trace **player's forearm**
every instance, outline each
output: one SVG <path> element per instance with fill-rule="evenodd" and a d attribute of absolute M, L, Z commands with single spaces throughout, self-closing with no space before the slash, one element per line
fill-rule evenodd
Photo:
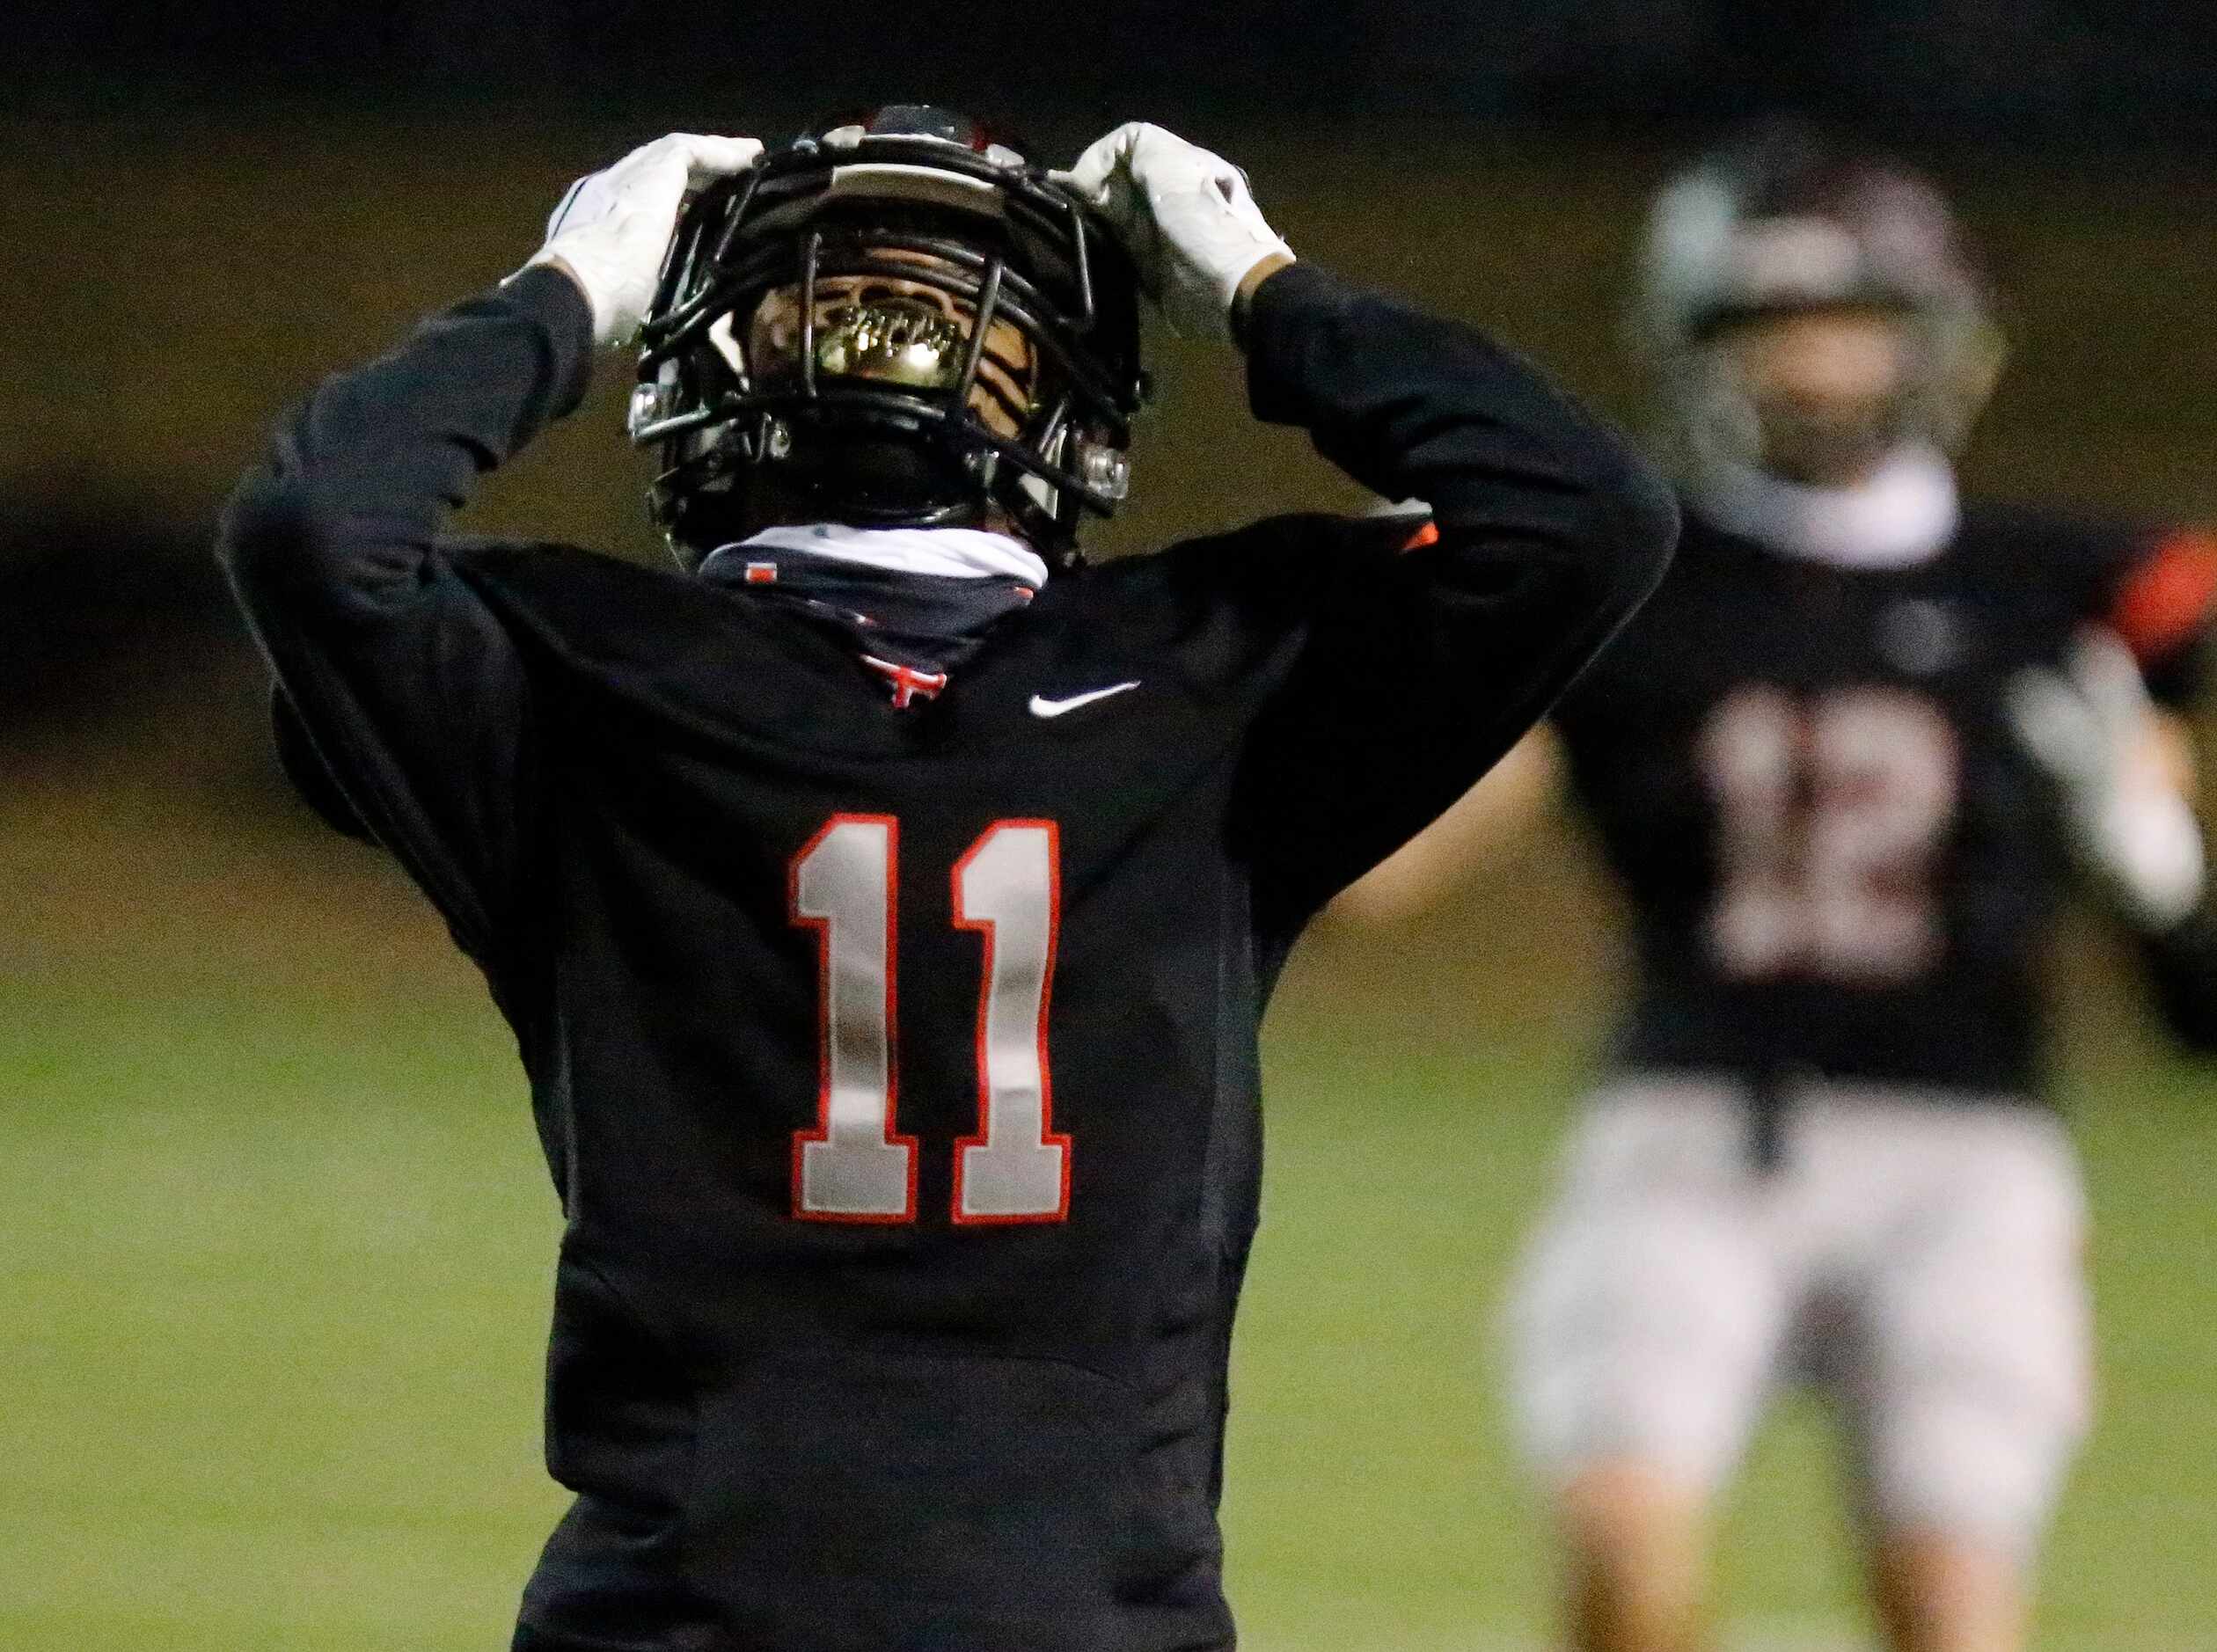
<path fill-rule="evenodd" d="M 2207 898 L 2185 918 L 2157 936 L 2142 938 L 2143 959 L 2157 1006 L 2169 1029 L 2184 1045 L 2204 1054 L 2217 1054 L 2217 906 Z"/>
<path fill-rule="evenodd" d="M 257 614 L 290 599 L 406 594 L 445 513 L 466 501 L 485 473 L 500 465 L 582 397 L 590 366 L 592 315 L 574 281 L 554 269 L 539 267 L 434 317 L 399 347 L 361 368 L 330 377 L 280 422 L 267 459 L 241 483 L 225 515 L 218 547 L 243 600 Z"/>
<path fill-rule="evenodd" d="M 1430 504 L 1446 546 L 1479 545 L 1489 554 L 1549 560 L 1581 581 L 1597 604 L 1628 614 L 1659 580 L 1676 539 L 1676 506 L 1664 481 L 1613 430 L 1580 408 L 1534 368 L 1480 332 L 1350 286 L 1311 266 L 1297 263 L 1270 273 L 1255 286 L 1242 313 L 1253 411 L 1262 420 L 1306 427 L 1321 453 L 1382 497 L 1421 499 Z"/>
<path fill-rule="evenodd" d="M 504 631 L 436 549 L 441 516 L 582 392 L 589 340 L 588 306 L 562 274 L 541 269 L 441 313 L 384 357 L 327 380 L 280 422 L 268 458 L 239 485 L 219 533 L 218 556 L 284 695 L 296 765 L 308 765 L 309 792 L 329 818 L 357 821 L 399 857 L 444 912 L 465 946 L 482 958 L 497 946 L 532 815 L 522 803 L 530 710 L 522 664 Z"/>

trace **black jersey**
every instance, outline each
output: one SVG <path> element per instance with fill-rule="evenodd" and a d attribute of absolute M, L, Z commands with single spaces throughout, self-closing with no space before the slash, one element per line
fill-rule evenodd
<path fill-rule="evenodd" d="M 1656 596 L 1557 710 L 1576 790 L 1629 898 L 1636 931 L 1637 983 L 1613 1056 L 1629 1066 L 1739 1071 L 1765 1083 L 1797 1073 L 1833 1075 L 1936 1090 L 2030 1095 L 2039 1083 L 2040 951 L 2070 874 L 2054 788 L 2010 731 L 2004 696 L 2016 672 L 2059 665 L 2080 628 L 2098 620 L 2126 632 L 2166 696 L 2182 694 L 2217 576 L 2217 554 L 2206 540 L 2074 522 L 2050 512 L 1970 503 L 1952 542 L 1930 561 L 1900 569 L 1850 571 L 1776 553 L 1688 515 L 1679 555 Z M 2190 1036 L 2217 1024 L 2217 974 L 2210 971 L 2206 919 L 2156 944 L 2164 1006 Z"/>
<path fill-rule="evenodd" d="M 1674 531 L 1670 497 L 1622 444 L 1487 340 L 1293 266 L 1262 286 L 1250 318 L 1249 391 L 1259 417 L 1308 427 L 1321 450 L 1378 492 L 1433 501 L 1432 527 L 1300 516 L 1051 579 L 928 697 L 896 692 L 835 632 L 725 584 L 551 547 L 443 540 L 440 512 L 581 393 L 589 324 L 567 281 L 537 271 L 436 318 L 392 355 L 326 383 L 281 428 L 271 463 L 241 486 L 223 536 L 230 576 L 330 791 L 436 902 L 515 1028 L 564 1215 L 546 1419 L 552 1472 L 579 1495 L 527 1592 L 520 1646 L 1160 1652 L 1230 1646 L 1214 1520 L 1232 1314 L 1257 1210 L 1257 1023 L 1279 964 L 1306 916 L 1455 799 L 1546 707 L 1656 582 Z"/>

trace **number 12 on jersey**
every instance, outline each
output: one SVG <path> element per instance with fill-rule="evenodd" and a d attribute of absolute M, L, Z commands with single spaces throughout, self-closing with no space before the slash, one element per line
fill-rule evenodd
<path fill-rule="evenodd" d="M 838 815 L 829 821 L 792 860 L 788 884 L 791 921 L 816 932 L 819 957 L 820 1092 L 816 1127 L 795 1133 L 793 1151 L 793 1214 L 805 1220 L 897 1224 L 916 1220 L 918 1140 L 896 1132 L 896 904 L 899 823 L 889 815 Z M 958 1224 L 1053 1222 L 1067 1217 L 1071 1150 L 1069 1137 L 1052 1133 L 1047 1021 L 1059 919 L 1059 843 L 1054 822 L 1022 820 L 996 822 L 955 863 L 950 878 L 955 926 L 979 932 L 984 944 L 976 1037 L 979 1089 L 977 1132 L 955 1142 L 952 1219 Z"/>
<path fill-rule="evenodd" d="M 1935 871 L 1958 801 L 1958 757 L 1954 729 L 1929 702 L 1904 691 L 1868 686 L 1805 701 L 1775 688 L 1754 684 L 1737 691 L 1721 704 L 1707 726 L 1701 753 L 1719 813 L 1719 894 L 1708 929 L 1716 954 L 1733 976 L 1757 981 L 1794 972 L 1866 987 L 1911 980 L 1937 961 L 1944 945 L 1943 916 L 1934 888 Z"/>

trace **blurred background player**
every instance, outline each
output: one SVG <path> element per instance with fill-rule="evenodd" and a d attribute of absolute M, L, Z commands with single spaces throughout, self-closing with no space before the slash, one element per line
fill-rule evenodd
<path fill-rule="evenodd" d="M 2217 587 L 2217 547 L 2194 533 L 2144 530 L 1959 497 L 1950 457 L 1987 395 L 2001 358 L 1987 282 L 1942 196 L 1905 168 L 1778 124 L 1719 148 L 1660 191 L 1648 222 L 1635 313 L 1686 512 L 1680 557 L 1660 592 L 1508 765 L 1341 903 L 1356 917 L 1383 917 L 1425 901 L 1563 768 L 1633 910 L 1637 977 L 1599 1082 L 1579 1115 L 1554 1207 L 1528 1247 L 1511 1305 L 1512 1387 L 1519 1437 L 1555 1497 L 1571 1640 L 1598 1652 L 1661 1652 L 1703 1644 L 1708 1514 L 1768 1395 L 1794 1376 L 1821 1383 L 1847 1429 L 1874 1605 L 1892 1644 L 1925 1652 L 1996 1652 L 2022 1643 L 2034 1549 L 2089 1413 L 2089 1353 L 2078 1166 L 2043 1091 L 2042 947 L 2074 865 L 2134 934 L 2168 1022 L 2190 1046 L 2217 1048 L 2217 957 L 2183 737 L 2150 703 L 2186 694 Z"/>

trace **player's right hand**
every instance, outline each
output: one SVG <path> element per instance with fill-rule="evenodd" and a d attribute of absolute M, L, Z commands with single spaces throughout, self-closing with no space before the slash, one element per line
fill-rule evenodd
<path fill-rule="evenodd" d="M 574 182 L 549 217 L 545 243 L 524 267 L 551 264 L 574 279 L 591 305 L 596 344 L 605 347 L 630 342 L 653 300 L 662 262 L 687 191 L 748 169 L 763 150 L 761 142 L 750 138 L 677 133 L 643 145 L 606 169 Z"/>
<path fill-rule="evenodd" d="M 1091 144 L 1059 181 L 1103 214 L 1134 260 L 1143 285 L 1176 331 L 1189 336 L 1229 339 L 1233 301 L 1244 277 L 1266 258 L 1292 259 L 1291 249 L 1263 219 L 1240 168 L 1155 125 L 1132 121 L 1118 128 Z"/>
<path fill-rule="evenodd" d="M 2009 683 L 2007 711 L 2018 739 L 2059 784 L 2074 854 L 2131 922 L 2147 934 L 2166 932 L 2194 909 L 2204 887 L 2206 855 L 2195 813 L 2161 756 L 2155 714 L 2134 658 L 2120 640 L 2090 627 L 2075 645 L 2061 670 L 2027 668 Z"/>

